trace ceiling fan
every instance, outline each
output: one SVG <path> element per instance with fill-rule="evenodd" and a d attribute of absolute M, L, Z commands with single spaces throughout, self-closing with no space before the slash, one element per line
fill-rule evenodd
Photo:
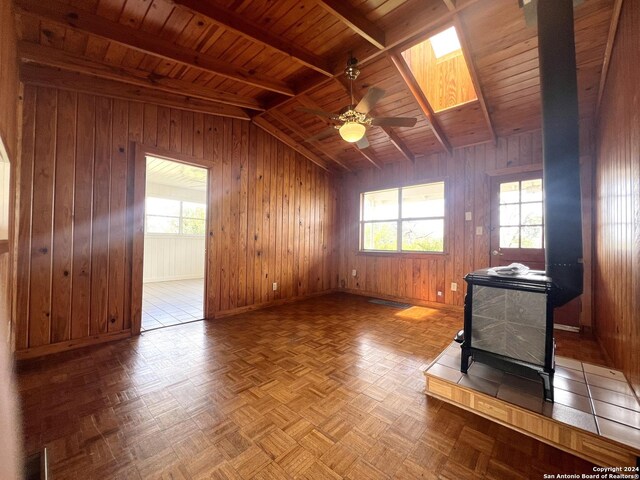
<path fill-rule="evenodd" d="M 336 130 L 344 140 L 350 143 L 354 143 L 360 148 L 368 147 L 369 143 L 365 135 L 368 126 L 412 127 L 417 123 L 417 118 L 405 117 L 372 117 L 367 115 L 385 95 L 385 90 L 372 86 L 356 106 L 354 102 L 353 91 L 353 82 L 360 74 L 357 64 L 357 59 L 352 56 L 348 60 L 344 73 L 349 81 L 351 103 L 336 114 L 319 110 L 300 107 L 299 110 L 330 119 L 337 124 L 305 141 L 309 142 L 323 139 L 332 135 Z"/>

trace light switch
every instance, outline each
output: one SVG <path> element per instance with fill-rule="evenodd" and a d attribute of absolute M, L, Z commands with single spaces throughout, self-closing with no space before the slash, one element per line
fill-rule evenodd
<path fill-rule="evenodd" d="M 472 219 L 472 212 L 468 211 L 469 212 L 465 212 L 465 221 L 471 221 Z"/>
<path fill-rule="evenodd" d="M 481 226 L 477 226 L 476 229 L 476 235 L 479 236 L 483 235 L 483 227 Z"/>

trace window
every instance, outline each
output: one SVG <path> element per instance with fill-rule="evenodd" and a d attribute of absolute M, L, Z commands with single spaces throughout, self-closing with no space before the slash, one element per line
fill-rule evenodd
<path fill-rule="evenodd" d="M 543 186 L 541 177 L 534 179 L 502 183 L 500 184 L 499 199 L 499 240 L 500 248 L 528 248 L 543 249 Z"/>
<path fill-rule="evenodd" d="M 413 252 L 444 252 L 445 182 L 431 183 L 362 193 L 361 198 L 360 249 L 364 251 Z"/>
<path fill-rule="evenodd" d="M 146 233 L 157 234 L 194 235 L 205 235 L 205 226 L 206 205 L 202 203 L 189 202 L 172 199 L 153 197 L 146 197 Z"/>

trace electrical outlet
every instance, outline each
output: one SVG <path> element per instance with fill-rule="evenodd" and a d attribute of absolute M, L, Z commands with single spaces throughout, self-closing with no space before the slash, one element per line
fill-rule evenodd
<path fill-rule="evenodd" d="M 278 287 L 278 283 L 277 282 L 273 282 L 272 287 L 273 291 L 277 291 Z"/>
<path fill-rule="evenodd" d="M 351 275 L 353 276 L 351 277 L 355 277 L 357 276 L 357 272 L 356 269 L 353 269 Z"/>
<path fill-rule="evenodd" d="M 465 212 L 465 221 L 471 221 L 472 219 L 472 212 L 468 211 L 469 212 Z"/>
<path fill-rule="evenodd" d="M 453 282 L 451 284 L 451 291 L 457 291 L 457 283 Z"/>
<path fill-rule="evenodd" d="M 476 229 L 476 235 L 479 236 L 483 235 L 483 227 L 481 226 L 477 226 Z"/>
<path fill-rule="evenodd" d="M 437 296 L 440 297 L 444 294 L 443 293 L 442 291 L 437 291 Z"/>

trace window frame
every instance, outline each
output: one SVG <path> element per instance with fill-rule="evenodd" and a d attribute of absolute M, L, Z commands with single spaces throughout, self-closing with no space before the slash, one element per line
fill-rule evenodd
<path fill-rule="evenodd" d="M 357 250 L 358 254 L 385 256 L 419 256 L 421 257 L 431 255 L 439 256 L 448 255 L 448 248 L 449 226 L 447 221 L 449 200 L 449 183 L 447 178 L 437 178 L 424 180 L 414 183 L 397 186 L 382 186 L 378 188 L 363 190 L 359 192 L 358 240 Z M 443 198 L 444 204 L 442 216 L 417 217 L 402 218 L 402 189 L 435 184 L 442 183 L 444 191 Z M 404 221 L 421 221 L 423 220 L 442 220 L 443 224 L 443 247 L 442 251 L 438 251 L 402 250 L 402 225 Z M 364 220 L 364 198 L 365 194 L 383 191 L 387 190 L 397 190 L 398 200 L 398 209 L 397 216 L 394 218 L 379 220 Z M 396 245 L 396 250 L 377 250 L 364 248 L 364 229 L 366 224 L 383 223 L 390 223 L 395 221 L 397 230 Z"/>
<path fill-rule="evenodd" d="M 197 238 L 198 237 L 206 237 L 207 233 L 207 213 L 208 207 L 206 202 L 202 203 L 188 200 L 184 200 L 172 198 L 158 197 L 149 196 L 145 198 L 145 204 L 147 198 L 156 198 L 164 200 L 170 200 L 179 202 L 180 211 L 179 216 L 171 215 L 157 215 L 148 213 L 145 205 L 144 223 L 145 235 L 158 236 L 176 236 Z M 150 216 L 161 218 L 178 219 L 178 233 L 149 232 L 148 225 L 148 217 Z M 200 204 L 204 206 L 205 210 L 205 214 L 204 218 L 187 217 L 183 215 L 185 203 Z M 204 229 L 202 234 L 196 234 L 184 233 L 183 224 L 183 219 L 204 221 Z"/>

